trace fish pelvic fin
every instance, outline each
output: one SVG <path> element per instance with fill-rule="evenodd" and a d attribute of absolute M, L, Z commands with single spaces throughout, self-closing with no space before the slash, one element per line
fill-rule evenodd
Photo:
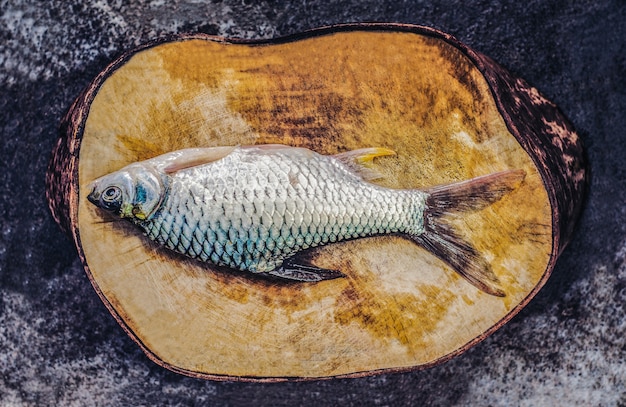
<path fill-rule="evenodd" d="M 288 280 L 306 282 L 316 282 L 344 277 L 346 276 L 339 271 L 320 268 L 292 257 L 285 260 L 282 265 L 268 272 L 267 273 L 273 276 Z"/>
<path fill-rule="evenodd" d="M 414 241 L 435 255 L 446 263 L 473 285 L 486 293 L 500 297 L 505 296 L 505 292 L 501 289 L 499 280 L 486 260 L 470 243 L 463 240 L 445 219 L 446 215 L 451 213 L 480 210 L 494 203 L 513 190 L 522 182 L 525 176 L 525 170 L 509 170 L 488 175 L 457 183 L 434 187 L 425 191 L 428 195 L 424 215 L 424 233 L 411 237 Z"/>
<path fill-rule="evenodd" d="M 355 173 L 360 176 L 365 180 L 373 180 L 382 178 L 382 175 L 372 168 L 371 168 L 374 158 L 385 156 L 389 156 L 396 155 L 395 151 L 381 147 L 373 147 L 354 150 L 334 155 L 333 157 L 341 162 L 349 168 Z"/>

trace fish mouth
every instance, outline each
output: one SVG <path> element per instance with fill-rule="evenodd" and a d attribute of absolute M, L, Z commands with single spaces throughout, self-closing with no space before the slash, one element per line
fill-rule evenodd
<path fill-rule="evenodd" d="M 100 195 L 101 194 L 97 191 L 95 183 L 90 186 L 91 191 L 88 195 L 87 197 L 88 201 L 97 206 L 99 206 Z"/>

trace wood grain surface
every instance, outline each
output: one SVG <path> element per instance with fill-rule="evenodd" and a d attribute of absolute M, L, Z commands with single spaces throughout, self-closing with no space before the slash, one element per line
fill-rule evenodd
<path fill-rule="evenodd" d="M 488 81 L 467 53 L 442 36 L 399 31 L 339 30 L 276 43 L 236 43 L 194 35 L 140 49 L 116 61 L 70 111 L 81 119 L 68 121 L 68 138 L 60 142 L 66 152 L 69 139 L 77 143 L 58 165 L 68 165 L 67 157 L 74 157 L 67 179 L 77 186 L 63 199 L 75 199 L 76 211 L 67 217 L 92 283 L 115 317 L 155 362 L 185 374 L 216 379 L 274 380 L 355 375 L 428 366 L 451 357 L 481 339 L 514 314 L 544 282 L 555 260 L 554 193 L 545 183 L 545 170 L 511 132 Z M 426 188 L 510 169 L 524 169 L 527 177 L 517 189 L 484 210 L 450 217 L 458 233 L 488 259 L 507 296 L 500 298 L 480 292 L 431 253 L 398 236 L 366 238 L 325 246 L 314 251 L 314 264 L 343 271 L 347 277 L 314 284 L 281 283 L 215 267 L 172 254 L 148 241 L 133 225 L 104 215 L 86 200 L 88 182 L 131 163 L 184 147 L 278 143 L 306 147 L 325 155 L 366 147 L 386 147 L 398 154 L 376 160 L 376 170 L 385 176 L 376 182 L 389 188 Z M 54 202 L 53 180 L 49 175 L 49 194 Z"/>

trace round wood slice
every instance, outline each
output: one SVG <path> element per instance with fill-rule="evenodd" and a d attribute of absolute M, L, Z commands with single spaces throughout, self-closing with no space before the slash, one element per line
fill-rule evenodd
<path fill-rule="evenodd" d="M 557 108 L 526 83 L 445 33 L 414 25 L 364 24 L 330 27 L 270 41 L 231 40 L 203 35 L 181 35 L 145 45 L 124 55 L 107 67 L 74 102 L 64 120 L 47 178 L 48 201 L 56 221 L 73 238 L 89 278 L 105 305 L 125 330 L 156 363 L 183 374 L 213 379 L 280 380 L 364 375 L 378 372 L 407 370 L 434 365 L 468 349 L 501 326 L 527 304 L 545 282 L 570 236 L 581 205 L 587 177 L 579 138 Z M 320 267 L 341 270 L 347 277 L 316 283 L 286 283 L 256 278 L 176 255 L 152 243 L 131 223 L 108 216 L 86 200 L 88 182 L 128 164 L 181 148 L 276 143 L 305 147 L 326 155 L 366 147 L 386 147 L 398 155 L 376 159 L 375 167 L 385 177 L 374 182 L 390 188 L 426 188 L 510 169 L 523 169 L 527 175 L 519 187 L 483 210 L 457 215 L 451 221 L 458 233 L 488 260 L 506 295 L 502 298 L 481 292 L 427 250 L 400 236 L 365 238 L 316 248 L 312 260 Z"/>

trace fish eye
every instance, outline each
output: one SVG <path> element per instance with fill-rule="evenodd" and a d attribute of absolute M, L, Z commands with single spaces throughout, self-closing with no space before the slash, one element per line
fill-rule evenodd
<path fill-rule="evenodd" d="M 103 191 L 101 195 L 101 200 L 102 206 L 106 209 L 114 211 L 114 210 L 118 210 L 121 206 L 121 199 L 122 193 L 120 188 L 115 186 L 110 186 Z"/>
<path fill-rule="evenodd" d="M 104 190 L 102 194 L 103 201 L 112 202 L 116 200 L 121 196 L 121 192 L 120 188 L 113 186 L 111 186 Z"/>

